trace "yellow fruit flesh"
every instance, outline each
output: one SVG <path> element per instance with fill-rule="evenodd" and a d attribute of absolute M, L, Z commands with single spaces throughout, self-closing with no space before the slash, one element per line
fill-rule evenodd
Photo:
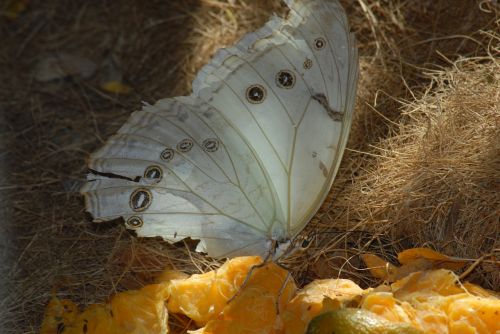
<path fill-rule="evenodd" d="M 465 297 L 462 299 L 458 299 L 449 306 L 448 313 L 447 311 L 450 321 L 450 334 L 469 333 L 476 333 L 480 334 L 487 333 L 500 333 L 500 300 L 487 300 L 476 297 Z"/>
<path fill-rule="evenodd" d="M 252 266 L 260 264 L 263 261 L 258 257 L 239 257 L 227 262 L 218 269 L 207 273 L 193 275 L 187 279 L 174 279 L 167 283 L 170 296 L 167 305 L 168 311 L 172 313 L 180 313 L 184 314 L 195 321 L 198 326 L 203 326 L 210 320 L 215 318 L 224 308 L 228 300 L 236 293 L 246 277 L 248 272 Z"/>
<path fill-rule="evenodd" d="M 54 297 L 47 307 L 46 315 L 41 330 L 41 334 L 118 334 L 122 333 L 137 334 L 145 333 L 152 334 L 168 334 L 168 314 L 164 302 L 168 296 L 166 286 L 159 284 L 153 284 L 136 291 L 129 291 L 117 294 L 106 304 L 97 304 L 89 306 L 84 312 L 78 313 L 77 307 L 72 302 L 58 299 Z M 70 317 L 67 311 L 69 306 L 73 310 Z"/>
<path fill-rule="evenodd" d="M 500 300 L 493 295 L 488 295 L 487 291 L 470 284 L 464 286 L 460 284 L 456 275 L 447 270 L 434 270 L 436 271 L 420 272 L 414 273 L 391 285 L 391 292 L 379 292 L 368 294 L 363 301 L 362 308 L 371 311 L 392 322 L 404 322 L 409 323 L 429 334 L 453 334 L 465 333 L 478 334 L 495 333 L 500 330 Z M 468 292 L 467 286 L 472 290 Z"/>
<path fill-rule="evenodd" d="M 48 306 L 41 330 L 41 334 L 106 333 L 168 333 L 167 322 L 168 316 L 165 306 L 167 302 L 169 312 L 182 313 L 194 320 L 201 327 L 195 334 L 235 334 L 252 333 L 303 334 L 310 320 L 322 313 L 347 307 L 357 306 L 394 324 L 406 323 L 428 334 L 482 334 L 500 332 L 500 300 L 495 293 L 467 283 L 462 285 L 455 274 L 447 270 L 437 270 L 414 273 L 390 285 L 364 290 L 351 281 L 342 279 L 316 280 L 297 293 L 292 279 L 284 285 L 288 272 L 270 262 L 248 275 L 250 269 L 263 261 L 258 257 L 243 257 L 231 260 L 215 271 L 189 277 L 174 271 L 165 272 L 159 279 L 161 283 L 146 286 L 140 290 L 116 294 L 107 304 L 93 305 L 80 314 L 76 305 L 70 301 L 53 298 Z M 240 286 L 248 276 L 248 282 L 244 287 Z M 276 301 L 279 296 L 279 315 Z M 237 297 L 228 302 L 238 291 Z"/>
<path fill-rule="evenodd" d="M 44 319 L 41 327 L 40 334 L 58 334 L 68 326 L 68 324 L 73 324 L 79 312 L 76 304 L 69 300 L 63 300 L 53 297 L 49 303 L 46 308 Z"/>
<path fill-rule="evenodd" d="M 238 297 L 229 302 L 219 315 L 208 323 L 200 333 L 207 334 L 244 334 L 257 333 L 268 334 L 280 332 L 282 327 L 281 321 L 278 315 L 278 308 L 281 313 L 288 302 L 296 291 L 296 287 L 292 280 L 287 279 L 287 272 L 273 263 L 268 263 L 264 267 L 254 270 L 247 283 L 240 291 Z"/>

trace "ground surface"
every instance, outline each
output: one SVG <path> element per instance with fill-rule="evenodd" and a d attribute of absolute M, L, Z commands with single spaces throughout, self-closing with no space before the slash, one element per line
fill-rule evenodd
<path fill-rule="evenodd" d="M 28 2 L 28 7 L 15 18 L 7 18 L 9 0 L 0 4 L 0 147 L 0 196 L 3 206 L 0 212 L 0 254 L 1 258 L 0 327 L 7 333 L 37 333 L 45 306 L 53 290 L 86 304 L 100 301 L 113 292 L 138 287 L 167 266 L 191 272 L 216 268 L 217 263 L 189 251 L 189 243 L 172 246 L 157 240 L 138 240 L 117 222 L 95 225 L 86 216 L 78 190 L 85 177 L 85 158 L 111 135 L 143 101 L 151 103 L 160 98 L 188 93 L 195 73 L 211 56 L 216 49 L 231 44 L 245 32 L 260 27 L 272 12 L 283 13 L 283 6 L 277 1 L 212 0 L 168 1 L 100 1 L 49 0 Z M 433 81 L 432 74 L 453 69 L 457 60 L 467 58 L 498 69 L 498 6 L 495 1 L 451 0 L 423 1 L 359 0 L 343 1 L 360 44 L 361 74 L 355 122 L 347 153 L 331 195 L 308 229 L 317 238 L 309 253 L 288 260 L 287 264 L 295 268 L 295 277 L 301 285 L 315 278 L 347 275 L 366 285 L 374 282 L 365 271 L 356 271 L 362 264 L 356 256 L 362 250 L 376 251 L 390 257 L 402 248 L 425 244 L 460 255 L 476 257 L 498 246 L 498 220 L 490 214 L 499 211 L 498 198 L 490 195 L 495 183 L 486 183 L 484 193 L 491 199 L 483 207 L 486 214 L 482 224 L 494 227 L 476 238 L 482 247 L 469 254 L 466 248 L 447 248 L 437 240 L 425 240 L 387 233 L 387 222 L 401 219 L 388 209 L 390 203 L 367 202 L 363 210 L 355 203 L 370 191 L 356 182 L 367 174 L 379 179 L 373 157 L 380 155 L 380 143 L 398 133 L 403 108 L 435 88 L 446 89 L 447 82 Z M 37 64 L 50 54 L 69 53 L 90 59 L 98 66 L 95 74 L 88 78 L 78 76 L 42 83 L 35 79 Z M 131 88 L 130 93 L 117 95 L 101 89 L 101 84 L 108 79 L 111 58 L 113 63 L 113 77 L 121 76 L 122 82 Z M 447 194 L 440 193 L 439 209 L 425 219 L 430 224 L 458 210 Z M 491 288 L 499 288 L 491 273 L 480 271 L 475 279 Z M 189 326 L 180 319 L 175 329 L 180 331 Z M 358 233 L 344 233 L 353 228 L 364 230 Z M 419 206 L 407 209 L 418 214 Z M 493 76 L 492 85 L 498 85 L 498 79 Z"/>

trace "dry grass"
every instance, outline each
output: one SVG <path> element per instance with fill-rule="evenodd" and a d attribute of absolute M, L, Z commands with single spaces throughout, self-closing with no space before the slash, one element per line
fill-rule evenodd
<path fill-rule="evenodd" d="M 0 195 L 4 202 L 0 231 L 6 238 L 0 251 L 10 258 L 3 263 L 6 294 L 0 303 L 0 327 L 7 333 L 36 333 L 52 290 L 86 304 L 101 301 L 113 292 L 136 287 L 152 280 L 156 273 L 167 267 L 193 272 L 214 269 L 218 263 L 189 251 L 190 243 L 171 246 L 159 240 L 138 240 L 117 222 L 98 225 L 89 223 L 77 191 L 85 176 L 85 158 L 119 127 L 141 102 L 187 93 L 196 71 L 208 61 L 217 48 L 232 44 L 245 32 L 261 26 L 273 11 L 281 13 L 284 8 L 278 1 L 219 0 L 181 1 L 99 1 L 49 0 L 31 3 L 26 12 L 13 21 L 0 16 L 0 35 L 3 46 L 0 51 L 0 128 L 7 151 L 0 157 L 7 167 L 0 180 Z M 346 156 L 330 196 L 304 233 L 315 237 L 309 250 L 284 261 L 293 268 L 299 285 L 316 278 L 340 275 L 353 278 L 365 285 L 374 283 L 356 256 L 363 251 L 372 251 L 391 258 L 402 248 L 426 245 L 453 255 L 475 258 L 499 248 L 500 178 L 499 75 L 499 8 L 495 1 L 447 0 L 408 1 L 400 0 L 345 0 L 345 4 L 360 44 L 361 70 L 356 116 Z M 62 51 L 77 53 L 100 63 L 110 52 L 117 58 L 127 84 L 132 85 L 133 93 L 123 96 L 108 95 L 99 89 L 100 75 L 84 80 L 75 78 L 47 84 L 38 83 L 33 78 L 33 67 L 44 54 Z M 483 263 L 469 277 L 489 288 L 500 289 L 498 265 Z M 174 329 L 181 331 L 190 324 L 178 318 Z"/>
<path fill-rule="evenodd" d="M 371 249 L 388 257 L 403 249 L 418 246 L 430 247 L 448 254 L 474 259 L 499 248 L 500 215 L 500 78 L 498 71 L 500 62 L 484 64 L 468 61 L 463 64 L 455 64 L 458 68 L 433 73 L 432 84 L 437 88 L 425 92 L 421 98 L 401 105 L 402 113 L 397 123 L 391 123 L 391 136 L 382 139 L 364 152 L 354 151 L 349 155 L 350 166 L 345 169 L 339 178 L 347 183 L 342 191 L 332 193 L 335 198 L 318 218 L 317 229 L 321 231 L 332 229 L 332 223 L 339 229 L 370 232 L 368 236 L 359 237 L 353 253 L 357 254 L 361 249 Z M 500 272 L 497 264 L 486 263 L 477 268 L 473 275 L 467 278 L 480 282 L 487 287 L 498 290 L 500 286 Z M 313 251 L 315 259 L 323 265 L 329 258 L 332 247 L 342 248 L 328 237 L 317 240 L 321 252 Z M 333 267 L 338 268 L 339 261 L 332 260 Z M 356 240 L 354 232 L 349 239 Z M 338 236 L 339 242 L 345 238 Z"/>

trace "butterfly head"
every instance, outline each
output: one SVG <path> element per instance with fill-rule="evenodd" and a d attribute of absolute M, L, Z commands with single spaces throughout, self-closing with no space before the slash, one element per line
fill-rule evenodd
<path fill-rule="evenodd" d="M 273 240 L 273 260 L 279 259 L 284 256 L 290 256 L 298 252 L 303 252 L 309 248 L 313 241 L 307 236 L 303 235 L 299 235 L 292 239 Z"/>
<path fill-rule="evenodd" d="M 291 240 L 289 239 L 282 239 L 278 240 L 273 240 L 272 245 L 273 249 L 272 250 L 272 256 L 273 260 L 276 260 L 280 258 L 285 255 L 288 255 L 291 244 Z"/>

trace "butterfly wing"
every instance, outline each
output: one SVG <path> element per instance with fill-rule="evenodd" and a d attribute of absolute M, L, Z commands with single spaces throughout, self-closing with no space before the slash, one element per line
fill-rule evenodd
<path fill-rule="evenodd" d="M 354 40 L 349 32 L 344 12 L 336 1 L 304 1 L 290 4 L 290 14 L 286 21 L 274 16 L 262 29 L 247 35 L 233 47 L 219 51 L 212 61 L 202 69 L 193 83 L 192 96 L 162 100 L 133 114 L 126 124 L 98 151 L 91 156 L 89 166 L 95 172 L 82 190 L 88 209 L 97 221 L 124 217 L 129 228 L 135 228 L 140 236 L 160 236 L 172 242 L 188 237 L 201 240 L 198 249 L 216 257 L 229 257 L 246 254 L 266 255 L 272 244 L 271 240 L 288 241 L 301 230 L 316 211 L 329 190 L 339 164 L 348 134 L 354 100 L 357 75 L 357 58 Z"/>
<path fill-rule="evenodd" d="M 230 257 L 245 254 L 265 254 L 270 247 L 269 230 L 279 214 L 273 202 L 274 195 L 267 178 L 250 148 L 241 137 L 217 112 L 192 96 L 173 99 L 166 99 L 133 114 L 117 134 L 110 138 L 104 147 L 92 155 L 88 167 L 98 173 L 89 175 L 89 180 L 82 190 L 86 200 L 86 206 L 97 221 L 124 217 L 129 228 L 136 229 L 139 236 L 160 236 L 169 241 L 174 242 L 189 237 L 201 240 L 198 251 L 206 251 L 213 257 Z"/>
<path fill-rule="evenodd" d="M 290 13 L 286 21 L 274 17 L 261 29 L 244 37 L 240 42 L 231 48 L 220 50 L 212 62 L 204 67 L 193 84 L 194 93 L 216 108 L 239 129 L 256 152 L 264 167 L 269 173 L 285 216 L 287 237 L 292 238 L 303 228 L 318 209 L 329 191 L 339 166 L 347 140 L 352 119 L 358 74 L 358 56 L 354 36 L 350 32 L 345 12 L 337 1 L 289 1 Z"/>

